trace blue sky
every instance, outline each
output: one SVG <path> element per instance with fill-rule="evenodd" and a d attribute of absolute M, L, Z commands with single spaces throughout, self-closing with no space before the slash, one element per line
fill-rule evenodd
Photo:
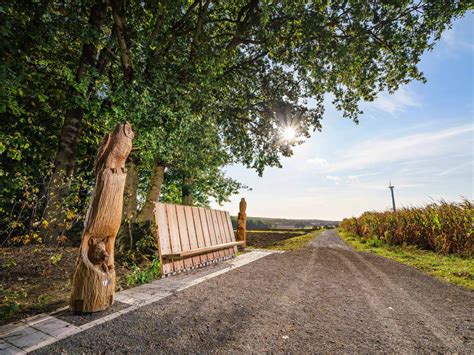
<path fill-rule="evenodd" d="M 443 198 L 449 201 L 459 201 L 463 196 L 473 200 L 474 190 L 473 179 L 474 173 L 474 13 L 470 13 L 454 23 L 452 29 L 444 33 L 442 39 L 431 52 L 425 53 L 419 66 L 427 79 L 428 83 L 413 82 L 403 87 L 393 95 L 382 93 L 375 102 L 362 104 L 363 113 L 359 126 L 344 118 L 328 104 L 323 122 L 323 132 L 315 132 L 310 139 L 296 149 L 293 157 L 283 159 L 283 169 L 268 168 L 261 178 L 253 171 L 240 166 L 227 167 L 227 174 L 252 188 L 232 197 L 231 201 L 219 207 L 236 214 L 240 197 L 246 197 L 248 204 L 247 212 L 248 216 L 328 219 L 341 219 L 348 216 L 358 215 L 367 210 L 386 210 L 391 204 L 388 186 L 390 179 L 395 186 L 396 201 L 398 206 L 412 206 Z"/>

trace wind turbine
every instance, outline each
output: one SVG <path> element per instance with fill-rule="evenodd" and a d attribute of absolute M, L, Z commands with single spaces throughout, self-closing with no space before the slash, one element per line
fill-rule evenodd
<path fill-rule="evenodd" d="M 389 187 L 387 187 L 391 190 L 392 204 L 394 213 L 395 212 L 396 212 L 395 198 L 394 195 L 394 187 L 396 187 L 392 185 L 391 181 L 390 179 Z"/>

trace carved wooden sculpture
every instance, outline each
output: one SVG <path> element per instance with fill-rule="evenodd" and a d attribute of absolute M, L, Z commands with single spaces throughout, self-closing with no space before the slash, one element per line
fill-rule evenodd
<path fill-rule="evenodd" d="M 114 249 L 115 239 L 121 223 L 124 187 L 126 177 L 125 162 L 132 148 L 133 131 L 129 124 L 118 124 L 112 133 L 106 135 L 98 151 L 95 165 L 96 183 L 86 217 L 79 254 L 73 279 L 73 284 L 69 307 L 76 312 L 94 312 L 106 309 L 114 302 L 115 277 L 114 260 Z"/>
<path fill-rule="evenodd" d="M 239 211 L 237 219 L 237 235 L 236 240 L 239 241 L 244 241 L 244 248 L 246 245 L 246 210 L 247 204 L 244 198 L 242 198 L 239 205 Z"/>

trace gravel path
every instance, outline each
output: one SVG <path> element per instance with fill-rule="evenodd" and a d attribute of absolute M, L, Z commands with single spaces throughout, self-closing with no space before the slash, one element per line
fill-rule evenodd
<path fill-rule="evenodd" d="M 167 298 L 39 350 L 37 353 L 68 352 L 83 352 L 180 353 L 184 351 L 199 352 L 298 352 L 453 352 L 474 353 L 473 323 L 474 293 L 459 287 L 441 282 L 410 267 L 371 254 L 355 252 L 341 241 L 334 231 L 330 230 L 320 235 L 306 248 L 296 251 L 272 255 L 185 290 Z"/>

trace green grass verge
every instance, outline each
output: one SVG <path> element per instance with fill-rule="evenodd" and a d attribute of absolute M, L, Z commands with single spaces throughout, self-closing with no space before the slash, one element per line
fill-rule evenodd
<path fill-rule="evenodd" d="M 401 263 L 415 267 L 428 274 L 449 282 L 474 290 L 474 259 L 452 255 L 443 255 L 435 252 L 418 249 L 413 246 L 397 246 L 389 245 L 376 238 L 365 240 L 361 240 L 354 235 L 343 230 L 339 230 L 339 235 L 349 244 L 358 251 L 367 252 L 371 252 L 381 256 L 395 260 Z"/>
<path fill-rule="evenodd" d="M 322 230 L 318 230 L 303 235 L 294 237 L 284 240 L 280 241 L 273 245 L 265 248 L 256 248 L 258 249 L 279 250 L 283 251 L 287 251 L 296 250 L 302 248 L 308 244 L 314 237 L 322 232 Z M 252 247 L 248 248 L 252 250 Z"/>

